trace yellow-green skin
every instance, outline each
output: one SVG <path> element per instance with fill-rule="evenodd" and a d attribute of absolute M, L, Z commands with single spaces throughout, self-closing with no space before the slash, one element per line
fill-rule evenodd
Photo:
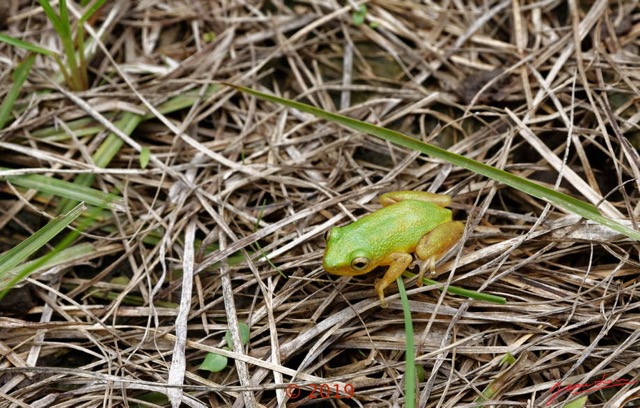
<path fill-rule="evenodd" d="M 386 306 L 383 291 L 390 284 L 407 268 L 413 259 L 412 254 L 416 254 L 421 265 L 418 285 L 422 283 L 422 276 L 427 266 L 433 272 L 435 268 L 435 262 L 457 243 L 462 234 L 464 226 L 461 222 L 453 222 L 451 211 L 443 207 L 450 204 L 450 196 L 414 191 L 392 192 L 380 197 L 384 207 L 346 226 L 333 228 L 327 237 L 327 245 L 323 258 L 323 266 L 326 271 L 336 275 L 351 276 L 365 274 L 380 266 L 390 266 L 383 279 L 376 283 L 376 289 L 382 305 Z"/>

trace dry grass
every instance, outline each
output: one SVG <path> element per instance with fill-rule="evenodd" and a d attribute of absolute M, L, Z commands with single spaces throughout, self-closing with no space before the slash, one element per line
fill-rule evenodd
<path fill-rule="evenodd" d="M 72 181 L 81 170 L 99 174 L 93 187 L 122 193 L 128 207 L 84 234 L 81 241 L 95 245 L 95 257 L 31 280 L 4 300 L 0 328 L 0 406 L 67 407 L 134 406 L 159 393 L 165 396 L 146 406 L 171 406 L 167 398 L 192 406 L 299 406 L 317 402 L 301 397 L 283 401 L 285 383 L 353 384 L 355 398 L 323 400 L 322 405 L 379 407 L 403 404 L 404 330 L 395 284 L 387 290 L 391 306 L 381 310 L 371 287 L 376 274 L 353 278 L 329 277 L 320 266 L 325 231 L 378 208 L 374 198 L 381 192 L 406 189 L 452 193 L 457 219 L 468 220 L 464 248 L 440 268 L 439 281 L 507 297 L 506 306 L 472 301 L 408 283 L 420 362 L 426 375 L 418 390 L 419 406 L 468 407 L 500 373 L 492 403 L 501 406 L 542 406 L 551 400 L 553 384 L 592 383 L 600 378 L 634 380 L 622 387 L 586 391 L 589 406 L 639 406 L 640 318 L 638 311 L 638 255 L 634 243 L 564 213 L 526 195 L 451 166 L 290 110 L 222 89 L 187 108 L 141 123 L 106 169 L 98 169 L 88 159 L 106 134 L 78 134 L 108 112 L 138 111 L 223 80 L 283 95 L 403 132 L 597 204 L 604 215 L 634 223 L 638 210 L 638 42 L 640 11 L 635 2 L 470 2 L 371 1 L 364 25 L 352 24 L 353 4 L 327 1 L 286 2 L 142 1 L 112 1 L 92 24 L 96 30 L 108 23 L 103 49 L 92 60 L 91 89 L 74 97 L 48 82 L 55 64 L 39 58 L 13 124 L 0 135 L 0 167 L 48 169 L 51 176 Z M 1 250 L 13 247 L 55 215 L 56 200 L 0 183 Z M 2 21 L 8 33 L 55 48 L 50 27 L 32 1 L 14 1 Z M 225 332 L 236 319 L 252 328 L 248 345 L 223 350 Z M 235 363 L 216 375 L 196 369 L 210 350 L 229 356 Z M 3 90 L 10 85 L 9 61 L 18 61 L 23 52 L 1 46 Z M 139 146 L 149 147 L 153 158 L 147 170 L 139 167 Z M 56 125 L 64 138 L 38 136 L 38 131 Z M 498 364 L 508 351 L 519 360 L 509 370 Z M 78 118 L 92 118 L 90 124 L 71 131 L 67 125 Z M 566 391 L 551 402 L 555 406 L 577 396 Z"/>

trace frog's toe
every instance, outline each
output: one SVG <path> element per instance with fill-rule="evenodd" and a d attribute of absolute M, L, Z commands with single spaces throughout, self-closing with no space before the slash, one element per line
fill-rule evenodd
<path fill-rule="evenodd" d="M 427 268 L 433 276 L 435 273 L 436 257 L 432 256 L 424 260 L 417 259 L 412 263 L 412 267 L 419 266 L 419 271 L 416 283 L 419 288 L 423 285 L 423 279 Z"/>
<path fill-rule="evenodd" d="M 375 289 L 378 295 L 381 308 L 386 308 L 388 307 L 388 303 L 385 298 L 384 295 L 384 284 L 383 280 L 379 279 L 375 279 L 374 286 L 375 284 Z"/>

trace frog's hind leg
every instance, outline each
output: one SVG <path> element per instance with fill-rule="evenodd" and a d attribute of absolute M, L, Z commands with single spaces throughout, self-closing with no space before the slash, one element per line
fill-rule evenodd
<path fill-rule="evenodd" d="M 377 279 L 375 283 L 375 290 L 379 297 L 381 307 L 386 308 L 388 304 L 384 297 L 384 289 L 394 282 L 407 268 L 411 262 L 413 258 L 409 253 L 404 253 L 399 252 L 395 253 L 391 253 L 385 263 L 389 263 L 389 267 L 382 279 Z"/>
<path fill-rule="evenodd" d="M 464 229 L 464 223 L 457 221 L 451 221 L 438 226 L 428 233 L 423 236 L 418 243 L 415 251 L 419 260 L 414 261 L 414 265 L 419 265 L 419 272 L 416 284 L 422 287 L 424 274 L 427 268 L 433 275 L 435 272 L 435 266 L 437 261 L 448 251 L 455 246 L 462 236 Z"/>
<path fill-rule="evenodd" d="M 412 200 L 431 203 L 441 207 L 448 207 L 451 203 L 451 199 L 450 195 L 425 192 L 421 191 L 397 191 L 386 193 L 380 196 L 380 201 L 383 206 L 387 206 L 401 201 Z"/>

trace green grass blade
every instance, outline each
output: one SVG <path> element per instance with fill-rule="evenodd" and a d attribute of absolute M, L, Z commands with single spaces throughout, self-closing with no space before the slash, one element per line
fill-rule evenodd
<path fill-rule="evenodd" d="M 377 126 L 341 115 L 333 113 L 305 104 L 267 94 L 249 88 L 229 84 L 225 84 L 240 91 L 257 97 L 266 100 L 290 107 L 339 124 L 349 128 L 375 136 L 407 148 L 412 149 L 443 160 L 500 182 L 585 218 L 606 226 L 633 239 L 640 241 L 640 232 L 601 215 L 595 206 L 554 190 L 549 189 L 530 181 L 507 172 L 468 158 L 456 154 L 405 135 L 399 132 Z"/>
<path fill-rule="evenodd" d="M 414 334 L 411 316 L 411 311 L 406 291 L 404 285 L 403 279 L 400 277 L 396 280 L 398 286 L 404 313 L 405 333 L 406 344 L 405 353 L 405 374 L 404 378 L 405 390 L 405 401 L 404 406 L 408 408 L 414 408 L 416 405 L 416 394 L 417 382 L 415 356 Z"/>
<path fill-rule="evenodd" d="M 446 286 L 447 293 L 453 294 L 477 300 L 490 302 L 498 304 L 506 304 L 506 299 L 500 296 L 483 293 L 462 288 L 454 286 Z M 423 284 L 430 285 L 434 285 L 443 284 L 440 282 L 424 278 L 423 279 Z M 416 274 L 406 271 L 401 276 L 408 278 L 414 278 Z M 442 290 L 442 287 L 437 289 Z"/>
<path fill-rule="evenodd" d="M 85 53 L 81 51 L 85 49 L 84 34 L 84 30 L 83 26 L 79 25 L 77 29 L 76 37 L 76 41 L 77 47 L 80 52 L 78 52 L 79 66 L 79 75 L 81 75 L 80 82 L 85 85 L 87 90 L 89 88 L 89 84 L 85 54 Z"/>
<path fill-rule="evenodd" d="M 83 76 L 78 67 L 73 40 L 71 33 L 71 25 L 69 19 L 68 10 L 66 4 L 66 0 L 60 0 L 59 7 L 59 15 L 55 12 L 48 0 L 38 0 L 44 11 L 47 17 L 51 22 L 62 43 L 63 49 L 67 59 L 68 69 L 63 69 L 62 71 L 69 86 L 72 90 L 83 90 L 87 87 L 82 80 Z M 61 68 L 63 65 L 60 62 Z"/>
<path fill-rule="evenodd" d="M 114 133 L 110 133 L 103 143 L 99 147 L 94 154 L 92 158 L 96 166 L 103 168 L 107 166 L 120 150 L 124 143 L 122 139 Z M 120 120 L 115 123 L 115 126 L 127 135 L 131 135 L 136 128 L 143 121 L 143 116 L 129 112 L 125 112 Z"/>
<path fill-rule="evenodd" d="M 61 23 L 60 19 L 48 0 L 38 0 L 39 3 L 43 9 L 47 17 L 51 22 L 57 32 L 60 28 Z"/>
<path fill-rule="evenodd" d="M 67 62 L 72 81 L 70 87 L 74 90 L 78 91 L 87 89 L 88 85 L 85 81 L 86 75 L 83 68 L 78 65 L 71 28 L 71 23 L 69 18 L 66 0 L 60 0 L 59 6 L 60 24 L 56 31 L 57 31 L 62 43 L 64 52 L 67 58 Z"/>
<path fill-rule="evenodd" d="M 79 21 L 80 26 L 81 25 L 83 24 L 87 21 L 102 7 L 106 0 L 98 0 L 89 6 L 89 7 L 82 15 Z"/>
<path fill-rule="evenodd" d="M 505 368 L 491 383 L 486 386 L 481 395 L 476 398 L 474 402 L 479 404 L 473 408 L 483 408 L 483 404 L 493 399 L 509 380 L 511 380 L 513 376 L 509 368 L 514 366 L 517 361 L 513 355 L 508 351 L 501 360 L 500 365 L 501 367 Z"/>
<path fill-rule="evenodd" d="M 4 42 L 10 45 L 15 47 L 20 48 L 36 53 L 53 57 L 56 56 L 55 52 L 49 49 L 27 42 L 21 40 L 4 34 L 0 33 L 0 41 Z"/>
<path fill-rule="evenodd" d="M 100 168 L 104 168 L 108 165 L 118 152 L 124 143 L 122 139 L 113 133 L 110 133 L 102 144 L 98 148 L 92 157 L 94 164 Z M 116 127 L 129 136 L 143 120 L 143 116 L 129 112 L 125 112 L 122 118 L 115 123 Z M 95 178 L 95 174 L 80 174 L 72 184 L 86 188 L 92 185 Z M 77 204 L 78 200 L 65 200 L 60 203 L 59 212 L 64 213 Z"/>
<path fill-rule="evenodd" d="M 203 92 L 189 91 L 171 98 L 156 108 L 161 114 L 167 114 L 190 107 L 195 104 L 198 100 L 203 99 L 203 100 L 208 98 L 220 90 L 220 85 L 216 84 L 212 84 Z M 149 113 L 143 118 L 146 120 L 156 118 L 153 114 Z"/>
<path fill-rule="evenodd" d="M 42 272 L 60 265 L 68 264 L 71 262 L 79 262 L 88 259 L 97 252 L 96 248 L 90 243 L 82 243 L 63 250 L 51 257 L 49 257 L 42 262 L 42 257 L 17 266 L 7 272 L 6 276 L 0 277 L 0 289 L 8 281 L 7 277 L 12 278 L 19 276 L 24 276 L 27 274 Z M 30 272 L 29 271 L 33 266 L 34 264 L 38 264 L 38 268 Z"/>
<path fill-rule="evenodd" d="M 62 197 L 80 202 L 81 201 L 97 206 L 107 206 L 109 209 L 122 211 L 125 207 L 122 199 L 112 194 L 105 193 L 87 186 L 83 186 L 70 182 L 36 174 L 30 174 L 30 175 L 12 176 L 5 177 L 8 182 L 25 188 L 34 189 L 42 193 L 51 194 L 55 196 Z M 0 167 L 0 171 L 9 169 Z"/>
<path fill-rule="evenodd" d="M 51 221 L 45 226 L 16 246 L 0 256 L 0 294 L 0 299 L 3 297 L 7 290 L 26 277 L 23 270 L 23 274 L 12 277 L 8 276 L 8 272 L 24 261 L 38 250 L 44 246 L 69 225 L 87 208 L 83 204 L 76 207 L 68 213 L 57 217 Z M 27 270 L 27 276 L 31 271 Z"/>
<path fill-rule="evenodd" d="M 158 111 L 163 114 L 167 114 L 191 107 L 195 103 L 200 99 L 205 99 L 209 97 L 219 90 L 219 85 L 215 84 L 208 87 L 208 88 L 201 97 L 198 92 L 189 91 L 171 98 L 157 107 Z M 105 128 L 96 122 L 94 118 L 87 117 L 68 122 L 67 125 L 74 133 L 78 137 L 97 134 Z M 53 126 L 45 128 L 37 129 L 32 132 L 32 136 L 39 138 L 45 138 L 50 141 L 56 141 L 67 140 L 70 138 L 63 129 Z M 115 115 L 111 111 L 103 115 L 111 121 Z M 143 120 L 155 119 L 154 114 L 145 114 Z"/>
<path fill-rule="evenodd" d="M 43 47 L 14 38 L 4 34 L 0 33 L 0 41 L 4 42 L 15 47 L 21 48 L 32 52 L 52 57 L 58 65 L 66 81 L 71 82 L 69 74 L 66 68 L 63 64 L 59 56 L 53 51 Z"/>
<path fill-rule="evenodd" d="M 59 14 L 61 25 L 65 27 L 63 28 L 70 32 L 70 22 L 68 13 L 67 4 L 66 0 L 59 0 Z"/>
<path fill-rule="evenodd" d="M 108 202 L 103 202 L 102 205 L 92 208 L 87 217 L 81 218 L 78 226 L 62 238 L 58 244 L 48 253 L 31 264 L 22 271 L 22 275 L 13 277 L 0 293 L 0 300 L 4 297 L 9 290 L 16 284 L 41 267 L 67 248 L 79 237 L 81 233 L 89 228 L 96 220 Z M 60 219 L 65 220 L 66 224 L 60 227 L 60 230 L 70 223 L 82 213 L 86 208 L 85 204 L 81 203 L 64 216 L 60 216 L 48 224 L 49 225 Z M 10 252 L 0 256 L 0 267 L 5 268 L 5 263 L 11 266 L 17 266 L 13 258 L 14 254 Z M 48 231 L 49 233 L 46 240 L 42 238 L 42 245 L 55 237 L 57 233 L 52 235 L 52 231 Z M 6 275 L 6 270 L 4 273 L 0 273 L 0 278 Z M 27 239 L 26 241 L 32 240 L 33 236 Z M 21 261 L 27 257 L 21 257 Z M 10 266 L 7 270 L 13 269 Z M 16 247 L 21 247 L 21 243 Z M 21 254 L 25 251 L 20 251 Z M 37 232 L 34 236 L 38 235 Z"/>
<path fill-rule="evenodd" d="M 35 59 L 35 55 L 31 54 L 21 63 L 16 68 L 12 75 L 13 83 L 11 89 L 0 106 L 0 129 L 4 129 L 5 125 L 9 119 L 14 105 L 27 78 Z"/>
<path fill-rule="evenodd" d="M 163 114 L 174 112 L 191 106 L 201 98 L 205 98 L 213 94 L 219 90 L 219 85 L 215 84 L 207 88 L 202 96 L 197 93 L 188 93 L 172 98 L 158 107 L 158 110 Z M 92 157 L 94 164 L 99 167 L 104 168 L 111 162 L 121 148 L 124 142 L 120 137 L 113 133 L 110 133 L 105 140 L 98 148 Z M 153 119 L 154 115 L 144 115 L 144 116 L 129 112 L 125 112 L 119 120 L 114 125 L 127 135 L 131 135 L 140 123 L 145 120 Z M 93 174 L 82 174 L 75 178 L 74 184 L 85 186 L 91 186 L 96 178 Z M 61 202 L 58 212 L 63 213 L 69 211 L 77 202 L 68 200 Z"/>
<path fill-rule="evenodd" d="M 102 125 L 97 125 L 94 119 L 90 117 L 86 117 L 80 119 L 72 120 L 67 123 L 67 127 L 78 137 L 96 134 L 104 129 Z M 70 137 L 65 130 L 55 126 L 51 126 L 47 127 L 43 127 L 33 131 L 31 136 L 48 140 L 53 141 L 69 140 Z M 108 114 L 104 116 L 110 119 L 112 115 Z M 89 132 L 85 130 L 89 128 Z"/>
<path fill-rule="evenodd" d="M 139 157 L 139 163 L 141 168 L 145 170 L 148 165 L 150 160 L 151 155 L 151 151 L 149 147 L 148 146 L 144 146 L 141 151 Z"/>

